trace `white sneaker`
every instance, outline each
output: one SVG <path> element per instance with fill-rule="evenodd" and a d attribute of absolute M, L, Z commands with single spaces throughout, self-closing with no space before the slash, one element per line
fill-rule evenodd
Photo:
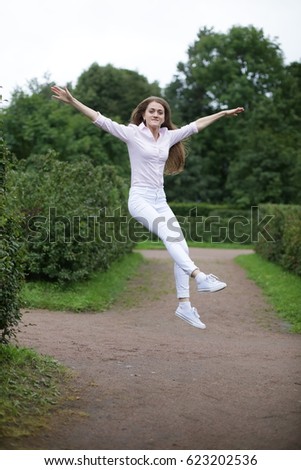
<path fill-rule="evenodd" d="M 203 329 L 207 328 L 205 324 L 201 322 L 200 317 L 198 313 L 196 308 L 192 307 L 190 311 L 186 312 L 183 311 L 180 306 L 179 306 L 174 314 L 191 325 L 197 328 Z"/>
<path fill-rule="evenodd" d="M 200 281 L 197 281 L 197 275 L 196 278 L 197 286 L 197 290 L 200 292 L 215 292 L 223 289 L 228 286 L 227 285 L 226 283 L 219 280 L 215 275 L 211 274 L 207 275 L 206 274 L 206 278 Z"/>

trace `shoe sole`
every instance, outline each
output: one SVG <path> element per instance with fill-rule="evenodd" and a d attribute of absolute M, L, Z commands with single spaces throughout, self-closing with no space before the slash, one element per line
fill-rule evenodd
<path fill-rule="evenodd" d="M 216 288 L 214 289 L 210 289 L 202 288 L 198 289 L 198 292 L 209 293 L 217 292 L 222 290 L 226 288 L 227 286 L 226 284 L 225 286 Z"/>
<path fill-rule="evenodd" d="M 190 325 L 195 327 L 199 329 L 206 329 L 206 325 L 202 323 L 201 325 L 197 323 L 195 323 L 187 318 L 188 317 L 183 316 L 180 314 L 176 312 L 175 315 L 181 319 L 186 322 Z"/>

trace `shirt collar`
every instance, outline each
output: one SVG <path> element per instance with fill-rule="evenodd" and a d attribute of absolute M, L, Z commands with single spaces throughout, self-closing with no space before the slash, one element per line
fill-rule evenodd
<path fill-rule="evenodd" d="M 143 130 L 147 129 L 147 128 L 144 123 L 145 122 L 141 122 L 138 127 L 139 129 Z"/>
<path fill-rule="evenodd" d="M 138 128 L 143 131 L 147 131 L 151 132 L 150 131 L 147 126 L 145 126 L 144 122 L 141 122 L 138 127 Z M 159 133 L 161 134 L 163 134 L 167 131 L 167 127 L 162 127 L 159 129 Z"/>

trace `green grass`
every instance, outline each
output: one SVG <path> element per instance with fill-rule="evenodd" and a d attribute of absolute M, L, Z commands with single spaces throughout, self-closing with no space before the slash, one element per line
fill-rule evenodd
<path fill-rule="evenodd" d="M 141 254 L 137 253 L 130 253 L 114 263 L 107 272 L 99 272 L 94 274 L 89 280 L 75 283 L 65 286 L 47 282 L 27 282 L 22 292 L 23 306 L 29 308 L 43 308 L 53 310 L 86 311 L 102 311 L 107 309 L 126 287 L 127 280 L 137 273 L 137 269 L 143 262 L 143 258 Z"/>
<path fill-rule="evenodd" d="M 66 369 L 53 359 L 45 356 L 40 356 L 34 351 L 9 345 L 0 344 L 0 440 L 4 446 L 6 441 L 11 442 L 16 438 L 29 435 L 38 428 L 46 425 L 47 412 L 55 405 L 58 404 L 61 398 L 61 384 L 66 382 L 68 375 L 67 369 Z M 0 443 L 0 448 L 3 448 Z"/>
<path fill-rule="evenodd" d="M 284 270 L 279 266 L 263 259 L 257 254 L 250 255 L 241 255 L 236 258 L 237 263 L 245 269 L 249 278 L 255 281 L 257 285 L 261 287 L 268 300 L 279 316 L 287 321 L 291 324 L 291 331 L 301 333 L 301 278 Z"/>
<path fill-rule="evenodd" d="M 237 243 L 217 243 L 201 242 L 187 241 L 189 247 L 194 248 L 207 248 L 230 249 L 254 249 L 254 245 L 244 245 Z M 152 241 L 146 240 L 141 242 L 137 243 L 135 249 L 140 250 L 148 249 L 146 250 L 155 249 L 165 249 L 163 242 L 159 241 Z"/>

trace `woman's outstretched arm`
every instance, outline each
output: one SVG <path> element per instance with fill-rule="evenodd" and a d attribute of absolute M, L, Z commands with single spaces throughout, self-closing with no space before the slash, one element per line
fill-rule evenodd
<path fill-rule="evenodd" d="M 244 111 L 244 107 L 236 107 L 238 108 L 228 110 L 224 110 L 214 114 L 200 118 L 195 121 L 198 129 L 198 131 L 200 131 L 223 117 L 228 116 L 236 116 Z"/>
<path fill-rule="evenodd" d="M 52 86 L 54 87 L 51 87 L 52 92 L 54 93 L 53 98 L 62 102 L 70 105 L 94 122 L 97 118 L 98 116 L 98 112 L 90 108 L 79 101 L 76 98 L 75 99 L 67 88 L 61 88 L 57 86 Z"/>

